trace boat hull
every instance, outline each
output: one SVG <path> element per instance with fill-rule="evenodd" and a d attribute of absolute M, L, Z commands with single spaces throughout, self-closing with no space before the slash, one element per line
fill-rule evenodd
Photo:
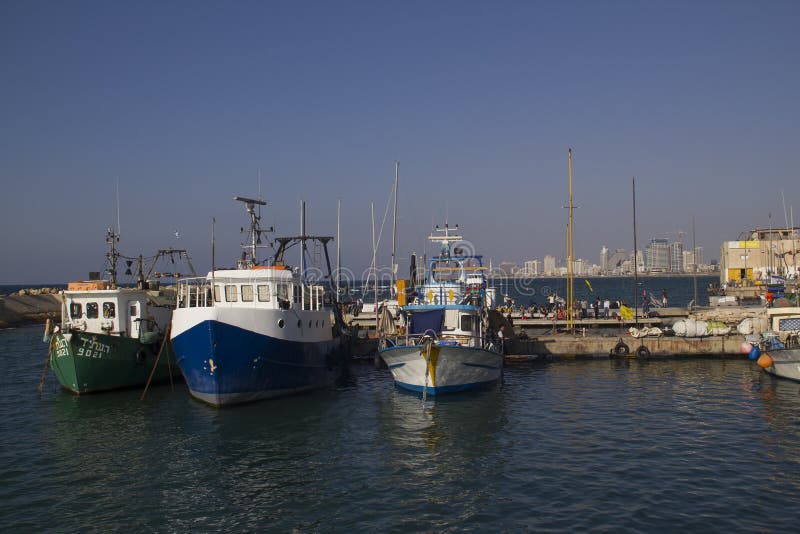
<path fill-rule="evenodd" d="M 86 332 L 55 333 L 49 348 L 49 363 L 62 387 L 76 394 L 82 394 L 126 388 L 144 385 L 151 373 L 159 350 L 159 344 L 142 344 L 138 339 Z M 153 382 L 168 380 L 171 367 L 175 368 L 171 344 L 167 341 L 153 375 Z"/>
<path fill-rule="evenodd" d="M 424 345 L 391 347 L 380 351 L 381 356 L 392 374 L 396 384 L 401 388 L 417 392 L 425 392 L 429 395 L 438 395 L 493 386 L 502 380 L 503 358 L 501 354 L 483 349 L 459 346 L 432 346 L 429 355 Z"/>
<path fill-rule="evenodd" d="M 772 361 L 772 365 L 764 369 L 766 372 L 775 376 L 800 382 L 800 349 L 788 349 L 784 350 L 769 351 L 769 355 Z"/>
<path fill-rule="evenodd" d="M 173 337 L 177 361 L 192 396 L 214 406 L 221 406 L 249 402 L 307 391 L 333 385 L 344 369 L 344 349 L 341 337 L 310 341 L 292 341 L 257 332 L 216 320 L 204 320 Z"/>

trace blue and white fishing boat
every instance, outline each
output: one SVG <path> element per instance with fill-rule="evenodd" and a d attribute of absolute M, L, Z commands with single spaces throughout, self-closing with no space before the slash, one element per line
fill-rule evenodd
<path fill-rule="evenodd" d="M 249 239 L 236 269 L 212 269 L 206 277 L 180 280 L 178 286 L 178 305 L 172 316 L 171 335 L 177 361 L 191 393 L 196 398 L 215 406 L 247 402 L 330 386 L 342 373 L 345 361 L 341 315 L 322 285 L 307 282 L 304 277 L 306 244 L 310 242 L 320 243 L 330 275 L 330 264 L 327 246 L 332 237 L 306 236 L 304 206 L 301 218 L 301 236 L 275 238 L 276 251 L 272 260 L 264 265 L 258 262 L 256 253 L 265 230 L 261 230 L 255 206 L 266 205 L 263 200 L 234 197 L 245 203 L 250 219 Z M 293 269 L 285 263 L 284 253 L 296 244 L 300 249 L 300 269 Z"/>
<path fill-rule="evenodd" d="M 493 307 L 494 291 L 487 289 L 486 275 L 481 256 L 467 253 L 465 246 L 455 246 L 464 241 L 462 236 L 451 234 L 449 226 L 440 230 L 444 235 L 430 235 L 428 239 L 441 245 L 440 253 L 430 261 L 424 281 L 409 297 L 399 290 L 400 312 L 397 321 L 386 309 L 381 315 L 379 323 L 380 343 L 379 352 L 399 387 L 428 395 L 434 395 L 495 385 L 501 381 L 503 365 L 502 341 L 490 330 L 488 312 Z M 412 286 L 416 276 L 412 263 Z"/>

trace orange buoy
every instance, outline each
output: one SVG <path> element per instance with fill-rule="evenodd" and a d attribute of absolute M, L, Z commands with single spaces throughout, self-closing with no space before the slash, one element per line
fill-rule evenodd
<path fill-rule="evenodd" d="M 771 357 L 770 357 L 768 353 L 764 353 L 758 358 L 757 363 L 761 368 L 766 369 L 773 365 L 773 361 Z"/>

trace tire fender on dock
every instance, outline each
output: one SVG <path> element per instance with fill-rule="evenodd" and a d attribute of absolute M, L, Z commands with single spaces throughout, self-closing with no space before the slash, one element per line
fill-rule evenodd
<path fill-rule="evenodd" d="M 613 355 L 622 356 L 630 354 L 630 347 L 626 344 L 620 339 L 611 351 Z"/>

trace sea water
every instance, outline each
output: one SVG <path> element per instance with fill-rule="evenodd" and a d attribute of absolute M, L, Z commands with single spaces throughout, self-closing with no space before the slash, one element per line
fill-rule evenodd
<path fill-rule="evenodd" d="M 774 379 L 746 359 L 585 360 L 507 367 L 503 385 L 492 390 L 442 397 L 423 405 L 420 397 L 397 390 L 388 372 L 363 364 L 351 366 L 348 378 L 336 387 L 309 394 L 220 409 L 192 400 L 184 384 L 154 386 L 141 402 L 139 389 L 77 397 L 60 389 L 49 374 L 41 399 L 36 395 L 46 351 L 40 327 L 0 331 L 0 527 L 5 532 L 71 531 L 171 531 L 246 530 L 315 532 L 350 531 L 617 531 L 678 532 L 795 531 L 800 514 L 800 384 Z"/>

